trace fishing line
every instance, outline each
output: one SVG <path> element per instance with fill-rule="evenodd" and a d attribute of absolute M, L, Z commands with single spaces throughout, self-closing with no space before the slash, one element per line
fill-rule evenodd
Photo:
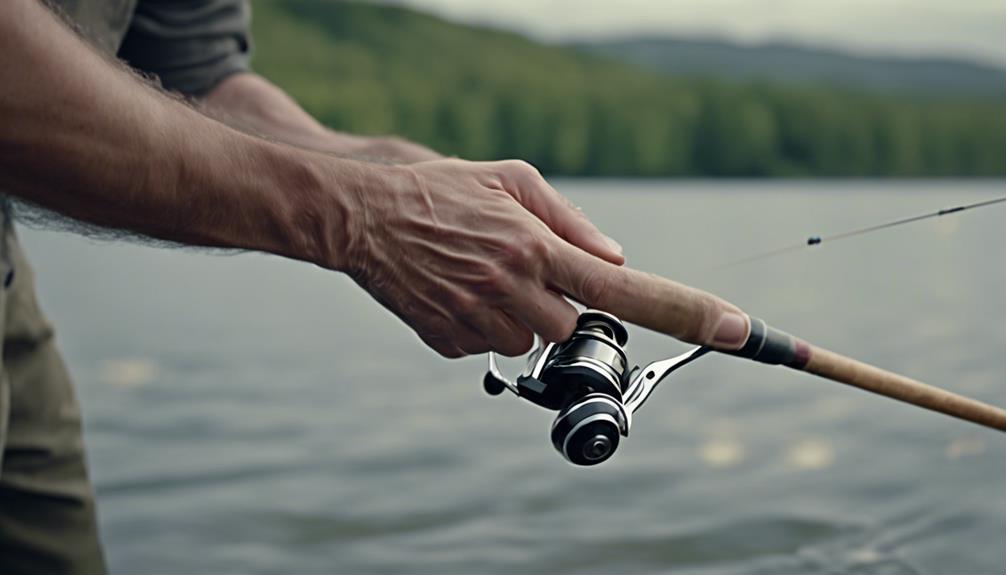
<path fill-rule="evenodd" d="M 980 208 L 1006 202 L 1006 196 L 988 200 L 986 200 L 964 205 L 941 209 L 937 211 L 854 229 L 826 236 L 812 235 L 803 242 L 752 255 L 723 265 L 719 269 L 728 268 L 747 263 L 769 259 L 789 253 L 805 250 L 826 242 L 833 242 L 882 230 L 942 216 L 959 213 L 966 210 Z"/>

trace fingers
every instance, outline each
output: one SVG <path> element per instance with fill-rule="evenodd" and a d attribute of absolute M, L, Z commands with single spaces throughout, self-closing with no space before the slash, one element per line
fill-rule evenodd
<path fill-rule="evenodd" d="M 533 166 L 521 161 L 508 161 L 504 163 L 508 170 L 515 172 L 513 190 L 507 189 L 526 209 L 534 214 L 560 237 L 594 255 L 614 264 L 621 265 L 625 262 L 621 246 L 611 238 L 604 234 L 577 208 L 550 185 Z"/>
<path fill-rule="evenodd" d="M 578 315 L 577 310 L 558 294 L 549 289 L 544 289 L 540 286 L 515 294 L 511 303 L 514 310 L 514 316 L 528 328 L 546 341 L 557 343 L 562 342 L 569 338 L 575 328 Z"/>
<path fill-rule="evenodd" d="M 524 290 L 513 298 L 510 307 L 514 317 L 503 311 L 495 310 L 466 318 L 458 318 L 458 322 L 449 330 L 441 329 L 434 333 L 419 333 L 421 339 L 438 353 L 446 358 L 456 358 L 493 351 L 512 357 L 523 355 L 532 348 L 534 333 L 550 342 L 562 342 L 569 338 L 575 328 L 578 312 L 561 296 L 550 290 L 539 288 Z"/>
<path fill-rule="evenodd" d="M 442 356 L 453 359 L 492 351 L 509 356 L 519 356 L 527 352 L 533 346 L 533 334 L 528 328 L 515 321 L 501 311 L 494 310 L 469 317 L 458 317 L 451 327 L 441 327 L 432 332 L 418 334 L 424 342 Z"/>
<path fill-rule="evenodd" d="M 526 162 L 507 162 L 478 170 L 478 183 L 497 192 L 505 192 L 541 221 L 534 221 L 509 201 L 493 204 L 493 209 L 511 210 L 496 220 L 485 218 L 481 224 L 504 224 L 461 237 L 467 247 L 473 238 L 502 237 L 506 240 L 474 243 L 470 254 L 462 251 L 463 258 L 448 258 L 441 262 L 440 275 L 425 269 L 415 268 L 440 280 L 459 284 L 454 304 L 443 302 L 442 326 L 431 326 L 428 319 L 417 321 L 429 329 L 440 327 L 435 336 L 422 339 L 447 358 L 495 350 L 508 355 L 521 355 L 531 344 L 531 331 L 552 342 L 565 341 L 574 330 L 578 312 L 558 294 L 567 294 L 590 307 L 607 311 L 623 319 L 689 342 L 730 350 L 742 348 L 750 333 L 750 319 L 735 306 L 709 293 L 649 274 L 622 267 L 624 260 L 620 250 L 560 195 Z M 459 262 L 486 262 L 488 273 L 453 273 Z"/>
<path fill-rule="evenodd" d="M 456 345 L 452 337 L 444 335 L 439 335 L 418 333 L 421 340 L 429 347 L 442 356 L 449 359 L 456 359 L 468 355 L 468 353 Z"/>
<path fill-rule="evenodd" d="M 559 289 L 585 305 L 609 312 L 626 321 L 637 324 L 688 342 L 728 350 L 739 349 L 746 342 L 750 329 L 749 318 L 739 308 L 712 294 L 652 274 L 617 266 L 599 259 L 572 245 L 565 244 L 554 261 L 551 279 Z"/>
<path fill-rule="evenodd" d="M 489 348 L 483 351 L 494 351 L 510 357 L 522 355 L 532 348 L 533 342 L 533 335 L 530 330 L 516 322 L 504 313 L 499 311 L 492 311 L 470 319 L 473 329 L 481 334 L 482 339 L 487 343 Z"/>

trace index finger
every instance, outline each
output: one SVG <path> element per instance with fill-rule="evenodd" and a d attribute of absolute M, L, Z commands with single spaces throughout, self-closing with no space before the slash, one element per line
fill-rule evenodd
<path fill-rule="evenodd" d="M 749 318 L 736 306 L 710 293 L 653 274 L 611 264 L 565 242 L 552 264 L 550 280 L 556 289 L 560 290 L 587 306 L 608 312 L 624 320 L 691 343 L 727 350 L 739 349 L 747 340 L 750 330 Z"/>

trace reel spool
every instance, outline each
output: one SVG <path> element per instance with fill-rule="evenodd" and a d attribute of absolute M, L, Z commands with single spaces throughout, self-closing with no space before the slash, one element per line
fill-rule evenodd
<path fill-rule="evenodd" d="M 658 383 L 673 371 L 710 351 L 707 347 L 699 347 L 679 356 L 651 363 L 643 368 L 630 368 L 625 348 L 628 340 L 628 333 L 623 323 L 613 315 L 595 310 L 586 310 L 579 316 L 576 329 L 567 342 L 538 344 L 530 354 L 523 371 L 514 382 L 503 376 L 499 368 L 496 354 L 491 352 L 488 359 L 489 369 L 482 382 L 489 395 L 498 395 L 507 389 L 524 399 L 549 410 L 558 412 L 551 428 L 551 442 L 567 461 L 580 466 L 596 465 L 610 458 L 616 450 L 622 436 L 628 436 L 632 415 L 644 403 Z"/>

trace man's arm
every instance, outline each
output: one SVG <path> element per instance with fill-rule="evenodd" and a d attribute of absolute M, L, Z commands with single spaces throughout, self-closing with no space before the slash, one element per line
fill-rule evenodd
<path fill-rule="evenodd" d="M 402 167 L 360 163 L 260 139 L 230 128 L 143 83 L 122 66 L 105 61 L 34 0 L 5 0 L 0 8 L 0 189 L 79 220 L 188 244 L 261 250 L 347 272 L 375 298 L 404 321 L 433 349 L 449 357 L 494 350 L 516 355 L 530 348 L 532 331 L 553 342 L 567 338 L 575 327 L 576 311 L 558 294 L 567 294 L 586 304 L 610 310 L 622 301 L 644 307 L 653 294 L 640 293 L 637 273 L 621 268 L 621 250 L 557 193 L 531 166 L 519 161 L 480 163 L 444 159 Z M 730 310 L 724 302 L 709 301 L 704 323 L 715 327 Z"/>
<path fill-rule="evenodd" d="M 394 136 L 367 137 L 336 132 L 321 125 L 298 105 L 290 96 L 262 77 L 251 73 L 232 74 L 219 84 L 201 101 L 209 114 L 218 116 L 253 132 L 290 144 L 348 157 L 370 158 L 398 163 L 412 163 L 443 158 L 439 154 L 425 147 Z"/>
<path fill-rule="evenodd" d="M 200 109 L 234 127 L 271 139 L 344 157 L 378 160 L 387 163 L 410 163 L 441 158 L 429 149 L 393 137 L 365 137 L 345 135 L 326 129 L 305 112 L 284 92 L 264 79 L 250 72 L 249 63 L 251 39 L 249 35 L 250 11 L 247 0 L 189 0 L 185 2 L 167 2 L 163 0 L 137 0 L 128 31 L 119 47 L 118 56 L 134 68 L 157 76 L 165 89 L 182 94 L 200 103 Z"/>
<path fill-rule="evenodd" d="M 129 230 L 162 239 L 198 245 L 254 249 L 317 262 L 329 256 L 331 268 L 340 266 L 338 254 L 319 242 L 311 223 L 332 224 L 326 234 L 344 234 L 352 200 L 366 184 L 361 172 L 371 168 L 355 162 L 331 160 L 243 134 L 205 116 L 139 80 L 124 67 L 107 61 L 34 0 L 5 1 L 0 16 L 0 173 L 1 190 L 65 215 L 97 225 Z M 307 194 L 307 190 L 320 188 L 325 179 L 330 194 Z"/>

